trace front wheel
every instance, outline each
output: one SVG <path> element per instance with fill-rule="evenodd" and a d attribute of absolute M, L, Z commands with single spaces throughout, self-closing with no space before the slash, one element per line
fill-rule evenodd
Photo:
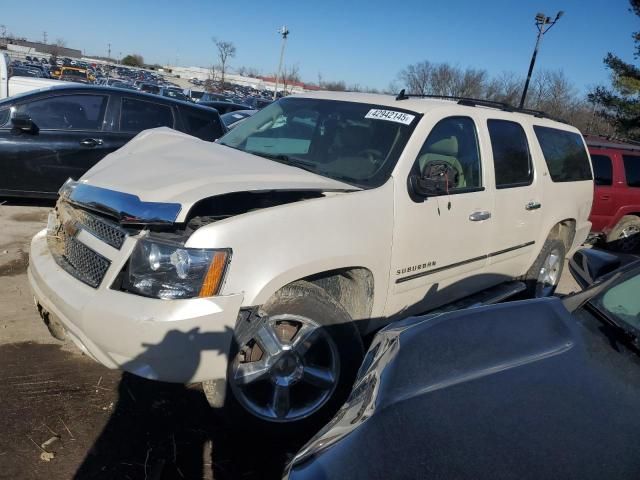
<path fill-rule="evenodd" d="M 284 424 L 296 425 L 309 424 L 317 428 L 330 418 L 347 397 L 363 356 L 363 345 L 357 329 L 347 311 L 321 288 L 308 282 L 297 282 L 280 290 L 262 308 L 266 315 L 250 328 L 233 353 L 229 364 L 225 410 L 231 410 L 235 419 L 259 423 L 265 426 L 280 424 L 279 433 Z M 209 388 L 210 403 L 219 402 L 220 396 L 214 396 Z"/>
<path fill-rule="evenodd" d="M 547 239 L 544 244 L 542 250 L 525 276 L 524 280 L 527 287 L 527 292 L 528 296 L 538 298 L 552 296 L 558 285 L 562 272 L 566 255 L 564 243 L 558 239 Z"/>

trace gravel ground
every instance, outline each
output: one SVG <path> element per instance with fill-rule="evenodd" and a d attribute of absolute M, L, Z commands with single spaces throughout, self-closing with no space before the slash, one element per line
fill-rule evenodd
<path fill-rule="evenodd" d="M 0 359 L 0 479 L 150 479 L 247 479 L 278 478 L 287 457 L 298 446 L 275 441 L 267 442 L 256 432 L 230 430 L 208 406 L 199 388 L 148 381 L 107 369 L 82 355 L 74 345 L 60 342 L 52 338 L 37 314 L 29 288 L 26 275 L 30 236 L 45 226 L 50 204 L 8 204 L 0 204 Z M 561 294 L 579 289 L 565 269 L 559 288 Z M 54 458 L 45 459 L 49 451 L 54 453 Z M 42 446 L 52 438 L 52 443 Z"/>

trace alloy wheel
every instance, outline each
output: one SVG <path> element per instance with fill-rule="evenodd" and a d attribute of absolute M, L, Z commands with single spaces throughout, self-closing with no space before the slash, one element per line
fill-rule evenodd
<path fill-rule="evenodd" d="M 321 408 L 333 394 L 338 380 L 340 368 L 337 346 L 325 328 L 308 318 L 296 315 L 284 314 L 266 318 L 247 342 L 242 346 L 231 367 L 230 385 L 234 395 L 241 405 L 252 414 L 264 420 L 278 422 L 291 422 L 310 416 Z"/>
<path fill-rule="evenodd" d="M 640 244 L 640 228 L 636 225 L 630 225 L 625 228 L 621 231 L 617 241 L 620 250 L 624 252 L 631 252 L 635 250 Z"/>
<path fill-rule="evenodd" d="M 560 274 L 562 257 L 558 249 L 552 249 L 547 256 L 539 272 L 536 291 L 536 297 L 546 297 L 551 295 L 558 283 Z"/>

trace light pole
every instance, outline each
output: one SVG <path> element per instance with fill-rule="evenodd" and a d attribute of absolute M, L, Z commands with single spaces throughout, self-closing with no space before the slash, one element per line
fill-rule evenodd
<path fill-rule="evenodd" d="M 524 108 L 527 92 L 539 47 L 542 37 L 560 18 L 564 13 L 563 11 L 559 11 L 553 20 L 542 13 L 538 13 L 535 18 L 535 23 L 538 30 L 537 38 L 533 54 L 531 60 L 525 84 L 520 103 L 519 108 Z"/>
<path fill-rule="evenodd" d="M 275 81 L 275 85 L 273 97 L 274 101 L 277 98 L 278 82 L 281 72 L 283 62 L 284 54 L 286 43 L 287 38 L 290 33 L 286 26 L 282 26 L 277 32 L 282 35 L 282 43 L 280 57 L 278 70 Z"/>
<path fill-rule="evenodd" d="M 108 43 L 108 54 L 107 56 L 109 64 L 111 61 L 111 43 Z M 108 68 L 107 71 L 107 75 L 106 75 L 109 80 L 110 76 L 110 68 Z"/>

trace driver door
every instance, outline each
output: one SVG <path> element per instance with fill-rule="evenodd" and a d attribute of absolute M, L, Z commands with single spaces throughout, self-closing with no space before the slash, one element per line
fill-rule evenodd
<path fill-rule="evenodd" d="M 10 118 L 0 129 L 0 169 L 3 173 L 0 177 L 0 190 L 11 192 L 29 192 L 37 194 L 55 194 L 67 178 L 71 177 L 77 179 L 104 156 L 117 148 L 110 134 L 103 132 L 103 126 L 109 95 L 89 94 L 70 94 L 54 96 L 40 97 L 13 106 L 15 112 L 28 115 L 36 128 L 31 133 L 13 129 Z"/>
<path fill-rule="evenodd" d="M 485 187 L 482 155 L 475 119 L 465 116 L 453 116 L 439 119 L 427 127 L 428 135 L 413 163 L 410 175 L 423 175 L 446 168 L 455 172 L 442 195 L 418 198 L 409 191 L 407 178 L 396 178 L 395 201 L 395 226 L 391 261 L 390 292 L 386 313 L 388 317 L 417 314 L 453 301 L 482 289 L 491 282 L 485 275 L 492 220 L 493 191 Z"/>

